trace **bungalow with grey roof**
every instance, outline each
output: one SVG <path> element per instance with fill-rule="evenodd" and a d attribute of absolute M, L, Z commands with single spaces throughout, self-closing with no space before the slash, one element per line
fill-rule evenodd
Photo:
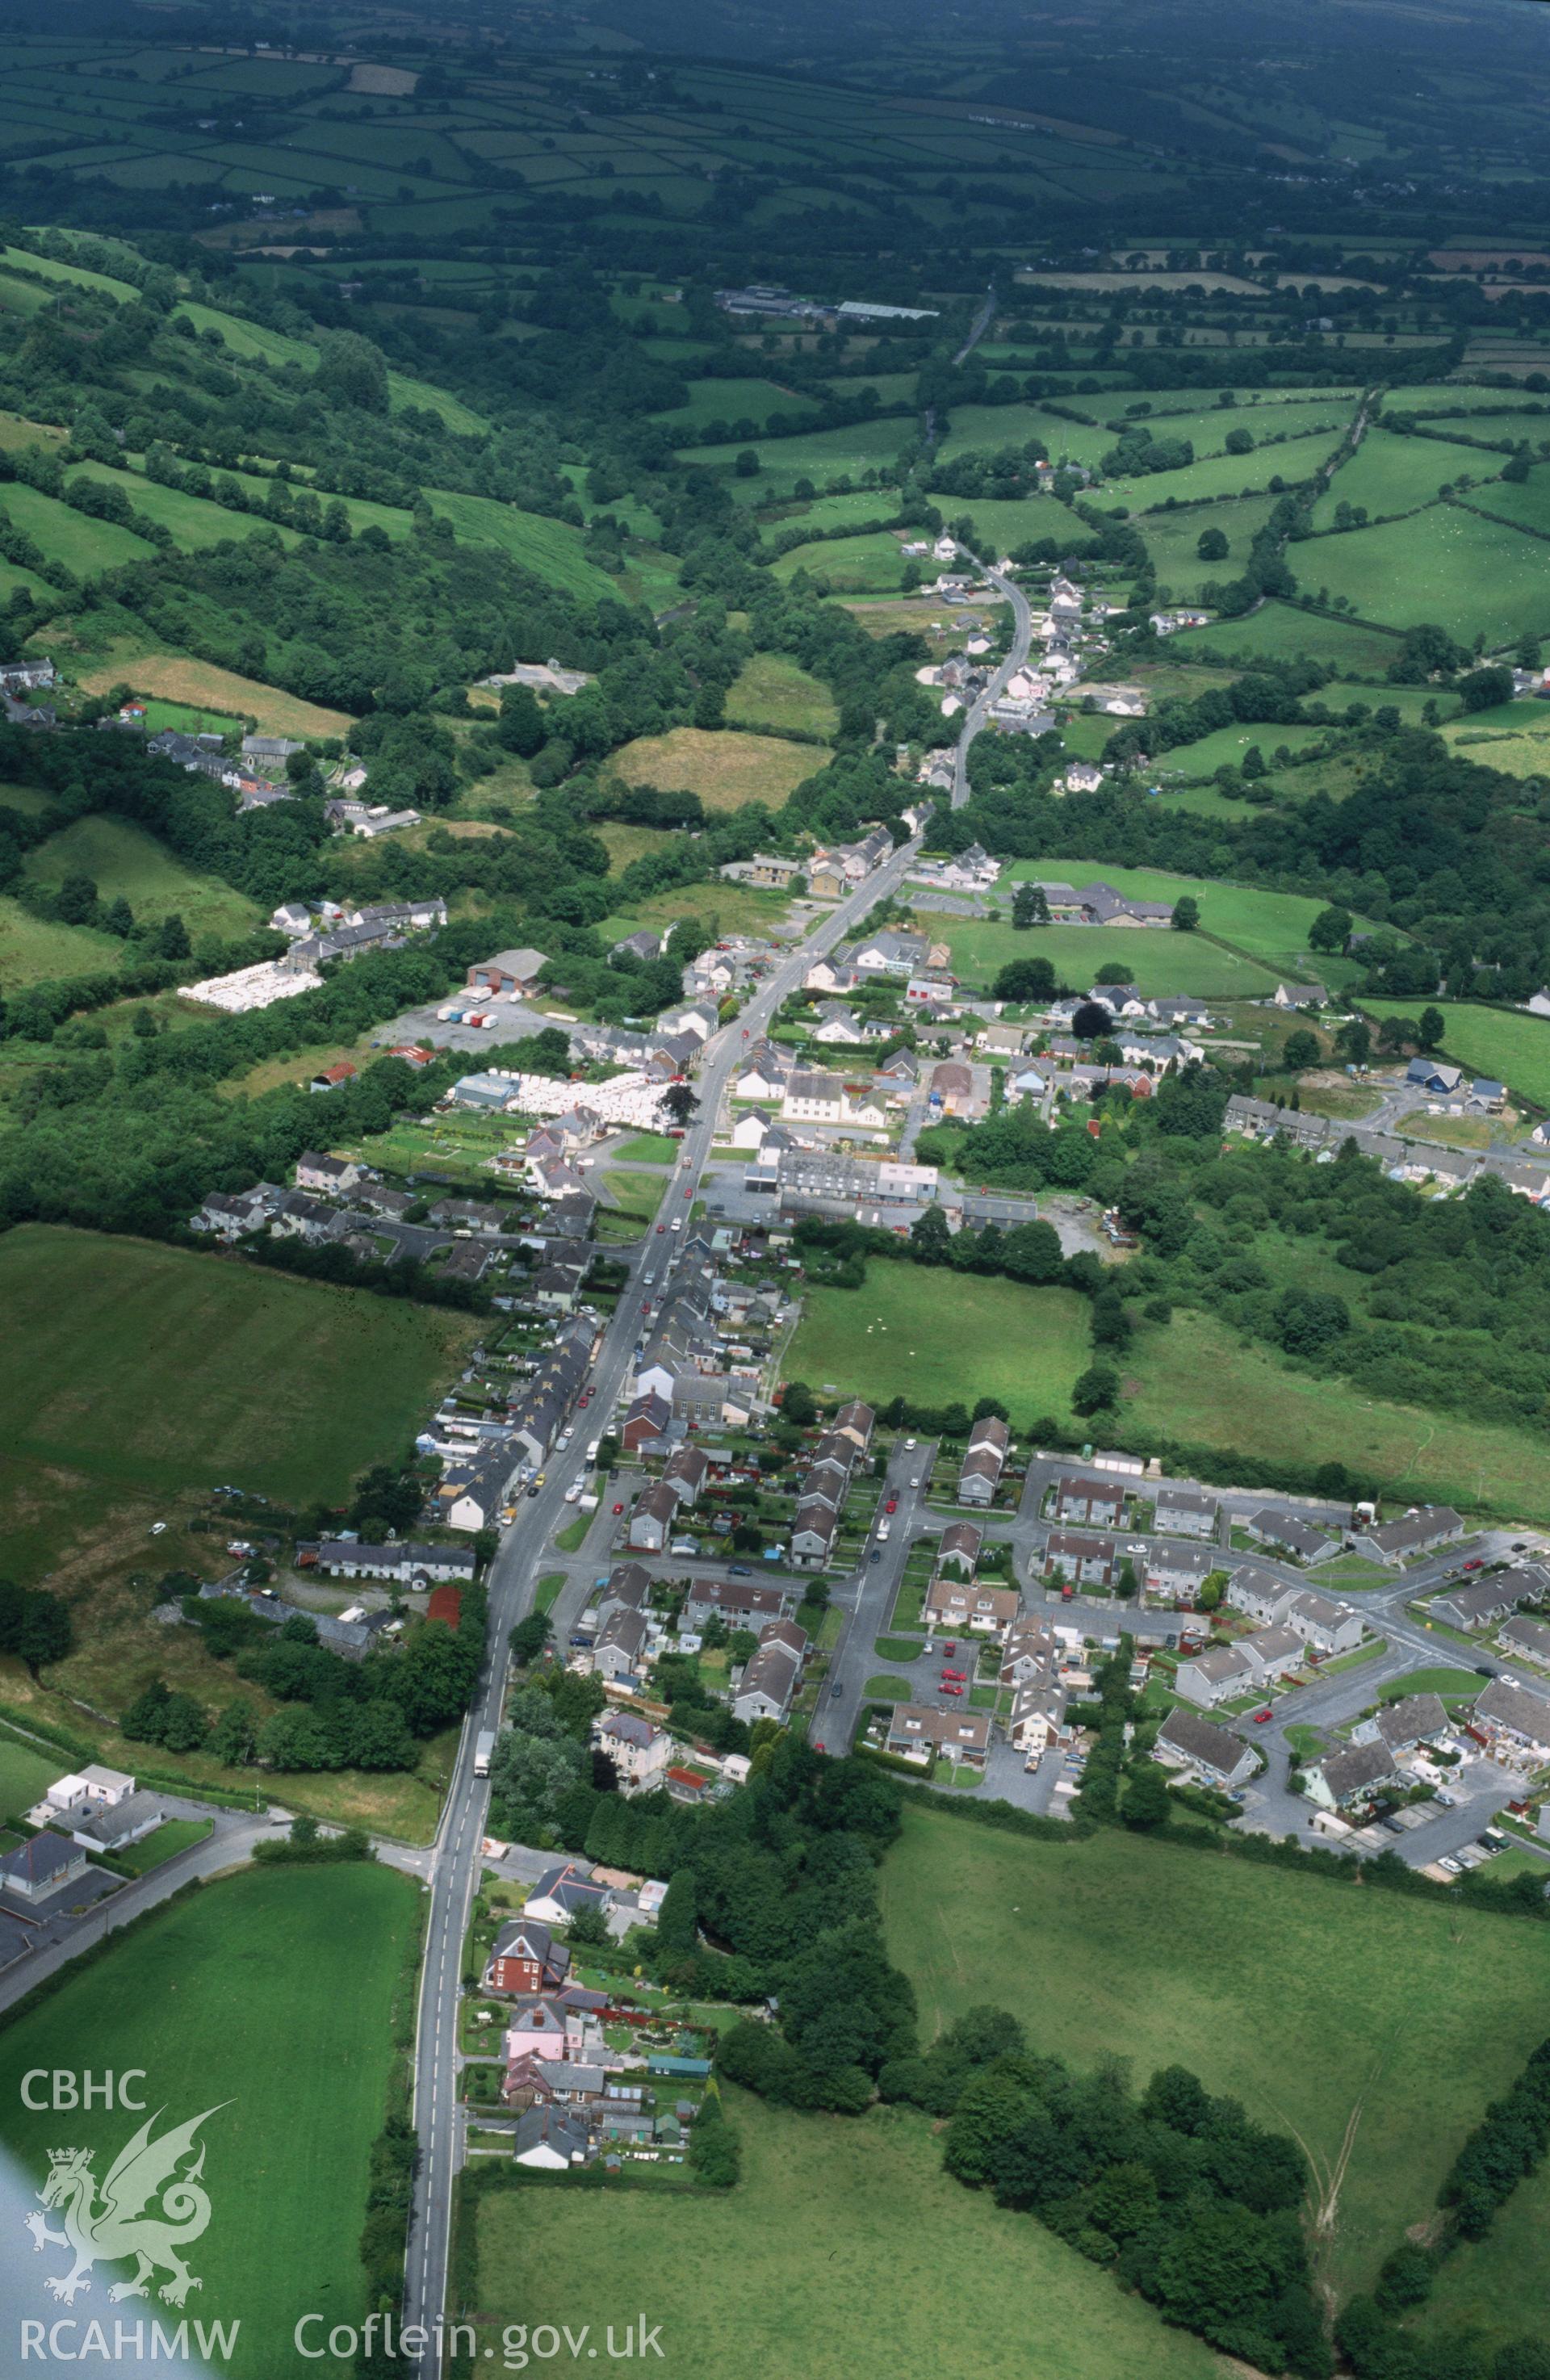
<path fill-rule="evenodd" d="M 1524 1616 L 1514 1616 L 1500 1629 L 1498 1641 L 1504 1649 L 1542 1666 L 1550 1667 L 1550 1627 L 1541 1621 Z"/>
<path fill-rule="evenodd" d="M 0 1888 L 30 1902 L 42 1901 L 86 1873 L 86 1852 L 77 1841 L 45 1828 L 0 1857 Z"/>
<path fill-rule="evenodd" d="M 1386 1563 L 1398 1564 L 1463 1536 L 1466 1528 L 1462 1518 L 1453 1508 L 1427 1506 L 1414 1509 L 1399 1520 L 1366 1527 L 1357 1541 L 1359 1549 Z"/>
<path fill-rule="evenodd" d="M 1467 1632 L 1489 1626 L 1516 1610 L 1523 1601 L 1533 1598 L 1535 1591 L 1521 1573 L 1511 1570 L 1454 1586 L 1445 1595 L 1434 1598 L 1427 1608 L 1431 1613 L 1449 1625 Z"/>

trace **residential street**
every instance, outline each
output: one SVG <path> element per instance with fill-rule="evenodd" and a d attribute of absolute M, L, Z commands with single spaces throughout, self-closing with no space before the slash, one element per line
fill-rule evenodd
<path fill-rule="evenodd" d="M 511 1629 L 531 1608 L 537 1577 L 561 1565 L 547 1549 L 551 1536 L 570 1517 L 563 1491 L 586 1471 L 585 1431 L 577 1431 L 573 1446 L 548 1458 L 545 1486 L 537 1498 L 525 1500 L 490 1570 L 490 1658 L 487 1674 L 465 1724 L 435 1848 L 417 2034 L 414 2114 L 422 2149 L 409 2232 L 405 2322 L 433 2324 L 445 2305 L 454 2180 L 459 2161 L 457 2019 L 463 1947 L 479 1872 L 490 1788 L 472 1772 L 476 1734 L 499 1723 L 505 1684 L 505 1641 Z M 919 846 L 906 844 L 781 960 L 737 1017 L 708 1043 L 697 1085 L 701 1111 L 682 1143 L 680 1181 L 696 1190 L 708 1163 L 716 1111 L 746 1041 L 761 1034 L 816 958 L 855 931 L 872 906 L 896 890 Z M 601 1422 L 620 1397 L 642 1323 L 645 1272 L 659 1269 L 653 1239 L 647 1239 L 632 1257 L 631 1276 L 594 1360 L 591 1409 Z M 421 2380 L 435 2380 L 442 2366 L 439 2346 L 433 2344 L 417 2366 Z"/>
<path fill-rule="evenodd" d="M 951 808 L 963 808 L 968 800 L 967 760 L 971 745 L 988 719 L 990 710 L 1010 679 L 1027 659 L 1032 635 L 1032 616 L 1027 599 L 1014 580 L 1005 577 L 960 545 L 960 555 L 981 570 L 993 589 L 1011 603 L 1013 621 L 1012 640 L 1007 655 L 965 715 L 955 749 Z"/>

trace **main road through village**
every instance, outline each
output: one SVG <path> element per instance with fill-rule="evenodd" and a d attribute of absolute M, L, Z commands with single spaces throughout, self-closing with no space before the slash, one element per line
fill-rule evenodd
<path fill-rule="evenodd" d="M 417 2026 L 414 2108 L 420 2155 L 409 2234 L 405 2322 L 430 2327 L 432 2343 L 418 2362 L 419 2380 L 435 2380 L 443 2361 L 435 2329 L 447 2298 L 450 2228 L 458 2152 L 458 2040 L 463 1949 L 479 1877 L 489 1798 L 489 1783 L 474 1774 L 475 1736 L 500 1722 L 507 1672 L 506 1640 L 511 1628 L 531 1609 L 546 1547 L 568 1512 L 563 1494 L 586 1469 L 585 1431 L 577 1431 L 575 1445 L 547 1461 L 545 1485 L 537 1499 L 525 1497 L 491 1565 L 487 1670 L 466 1723 L 430 1864 L 430 1907 Z M 696 1189 L 708 1164 L 719 1103 L 747 1039 L 757 1038 L 817 958 L 852 933 L 876 905 L 895 891 L 919 847 L 907 843 L 858 891 L 824 917 L 776 966 L 735 1020 L 709 1042 L 699 1077 L 699 1116 L 686 1134 L 669 1195 L 682 1213 L 681 1191 Z M 622 1393 L 642 1326 L 647 1281 L 663 1260 L 658 1242 L 646 1238 L 594 1361 L 591 1409 L 607 1415 Z"/>

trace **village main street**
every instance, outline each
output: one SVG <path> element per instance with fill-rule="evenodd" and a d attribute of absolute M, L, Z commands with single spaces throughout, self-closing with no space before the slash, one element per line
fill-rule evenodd
<path fill-rule="evenodd" d="M 463 1730 L 431 1861 L 430 1905 L 416 2039 L 414 2115 L 421 2150 L 409 2231 L 405 2323 L 432 2325 L 446 2301 L 454 2188 L 460 2155 L 458 2021 L 463 1949 L 480 1872 L 490 1786 L 473 1772 L 477 1733 L 498 1726 L 504 1696 L 506 1640 L 513 1626 L 531 1609 L 538 1578 L 555 1565 L 546 1548 L 567 1516 L 565 1492 L 587 1468 L 582 1432 L 572 1448 L 551 1457 L 539 1497 L 524 1499 L 490 1567 L 488 1670 Z M 674 1183 L 696 1193 L 708 1160 L 718 1107 L 746 1040 L 760 1034 L 817 958 L 856 929 L 870 909 L 895 892 L 919 847 L 907 843 L 852 895 L 828 914 L 772 970 L 737 1017 L 708 1043 L 698 1079 L 699 1114 L 685 1135 Z M 590 1386 L 596 1413 L 607 1415 L 620 1398 L 643 1324 L 647 1272 L 656 1272 L 653 1238 L 638 1252 L 594 1361 Z M 443 2363 L 435 2332 L 417 2368 L 420 2380 L 436 2380 Z"/>

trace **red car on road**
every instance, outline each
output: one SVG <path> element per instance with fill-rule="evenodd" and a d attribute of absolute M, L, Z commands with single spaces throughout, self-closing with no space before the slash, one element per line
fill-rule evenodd
<path fill-rule="evenodd" d="M 896 1497 L 888 1500 L 885 1505 L 885 1511 L 889 1515 L 896 1512 L 898 1506 L 898 1500 Z"/>
<path fill-rule="evenodd" d="M 1483 1568 L 1483 1558 L 1477 1558 L 1467 1560 L 1462 1566 L 1464 1572 L 1468 1573 L 1477 1572 Z"/>
<path fill-rule="evenodd" d="M 1267 1706 L 1253 1714 L 1253 1723 L 1257 1725 L 1269 1722 L 1274 1715 L 1271 1707 Z"/>
<path fill-rule="evenodd" d="M 954 1656 L 956 1652 L 956 1641 L 946 1641 L 942 1649 L 949 1656 Z"/>
<path fill-rule="evenodd" d="M 944 1683 L 951 1682 L 962 1683 L 966 1682 L 966 1673 L 953 1668 L 945 1668 L 941 1673 L 941 1677 Z"/>
<path fill-rule="evenodd" d="M 624 1510 L 624 1504 L 621 1501 L 613 1503 L 612 1510 L 613 1515 L 618 1516 L 623 1514 Z"/>
<path fill-rule="evenodd" d="M 964 1689 L 963 1685 L 951 1683 L 942 1685 L 941 1692 L 948 1695 L 962 1698 Z"/>

